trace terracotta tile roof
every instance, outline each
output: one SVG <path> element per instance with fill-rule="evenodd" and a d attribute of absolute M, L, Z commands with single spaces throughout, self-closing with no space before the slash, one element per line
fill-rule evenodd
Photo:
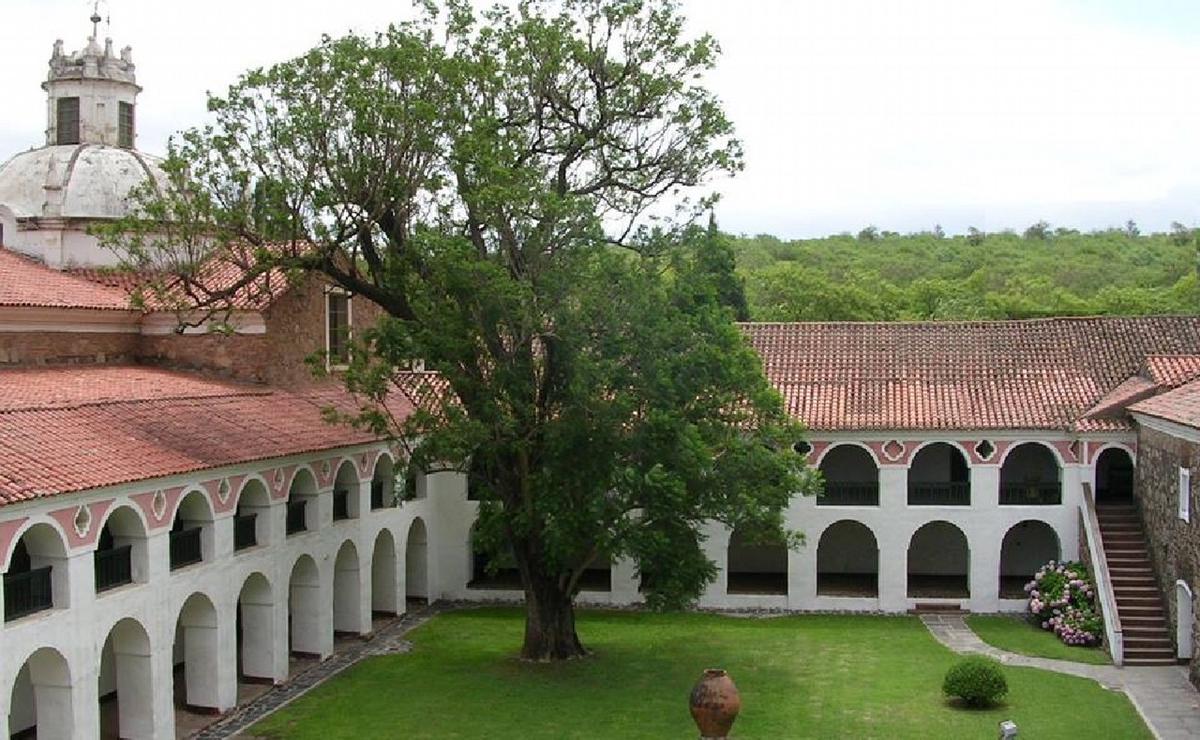
<path fill-rule="evenodd" d="M 1200 429 L 1200 381 L 1193 381 L 1175 389 L 1142 401 L 1130 407 L 1130 411 L 1160 418 L 1194 428 Z"/>
<path fill-rule="evenodd" d="M 176 371 L 142 366 L 100 365 L 91 366 L 28 367 L 0 370 L 0 412 L 30 409 L 45 409 L 111 403 L 242 395 L 264 395 L 272 393 L 269 388 L 259 385 L 239 384 Z"/>
<path fill-rule="evenodd" d="M 322 409 L 329 404 L 352 410 L 354 402 L 345 393 L 325 386 L 294 393 L 260 386 L 236 384 L 146 367 L 113 366 L 0 371 L 0 503 L 10 503 L 49 495 L 375 441 L 374 434 L 324 421 Z M 392 400 L 393 412 L 402 417 L 412 408 L 400 394 Z"/>
<path fill-rule="evenodd" d="M 196 305 L 207 305 L 214 302 L 214 295 L 221 296 L 214 308 L 257 311 L 266 309 L 292 285 L 283 270 L 269 270 L 242 285 L 238 285 L 246 273 L 243 265 L 253 258 L 239 252 L 212 258 L 201 265 L 190 296 L 179 278 L 168 278 L 159 291 L 154 284 L 158 278 L 155 273 L 74 268 L 69 271 L 79 278 L 123 291 L 128 305 L 129 297 L 138 292 L 146 309 L 152 311 L 172 311 Z M 224 295 L 225 291 L 233 291 L 229 296 Z"/>
<path fill-rule="evenodd" d="M 127 294 L 119 290 L 85 280 L 68 273 L 53 269 L 33 259 L 4 248 L 0 247 L 0 306 L 60 308 L 131 311 L 131 305 Z"/>
<path fill-rule="evenodd" d="M 1130 428 L 1126 419 L 1082 419 L 1101 399 L 1137 373 L 1151 356 L 1200 354 L 1200 317 L 1148 317 L 1140 318 L 1081 318 L 987 322 L 747 324 L 744 329 L 763 359 L 767 376 L 783 395 L 788 412 L 815 430 L 1047 429 L 1113 430 Z"/>
<path fill-rule="evenodd" d="M 1200 355 L 1155 355 L 1147 357 L 1143 374 L 1158 387 L 1176 387 L 1192 380 L 1200 376 Z"/>

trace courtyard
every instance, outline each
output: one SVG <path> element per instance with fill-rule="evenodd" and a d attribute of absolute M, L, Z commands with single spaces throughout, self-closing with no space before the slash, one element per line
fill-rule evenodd
<path fill-rule="evenodd" d="M 409 633 L 410 652 L 366 659 L 250 728 L 248 736 L 270 738 L 400 737 L 645 738 L 691 737 L 696 734 L 687 710 L 688 692 L 703 668 L 719 666 L 731 671 L 744 703 L 733 735 L 745 738 L 816 737 L 991 737 L 1002 719 L 1015 720 L 1025 737 L 1076 737 L 1087 727 L 1106 727 L 1105 738 L 1152 737 L 1128 698 L 1090 680 L 1029 668 L 1005 667 L 1010 692 L 1002 706 L 987 710 L 967 710 L 948 702 L 941 694 L 942 677 L 957 656 L 937 642 L 916 617 L 849 615 L 742 617 L 708 614 L 660 614 L 614 611 L 584 611 L 579 614 L 580 636 L 594 653 L 587 659 L 554 665 L 518 662 L 523 613 L 516 609 L 488 607 L 443 613 Z"/>

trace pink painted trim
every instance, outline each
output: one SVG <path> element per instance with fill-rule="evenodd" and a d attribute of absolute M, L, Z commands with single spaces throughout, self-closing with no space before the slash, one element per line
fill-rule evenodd
<path fill-rule="evenodd" d="M 381 454 L 377 451 L 368 451 L 361 453 L 355 457 L 355 461 L 360 479 L 365 479 L 373 476 L 375 465 Z"/>
<path fill-rule="evenodd" d="M 21 517 L 21 518 L 0 522 L 0 562 L 3 562 L 5 571 L 7 569 L 12 547 L 14 546 L 17 533 L 21 530 L 25 523 L 29 521 L 29 517 Z"/>
<path fill-rule="evenodd" d="M 319 461 L 315 463 L 314 473 L 317 480 L 318 488 L 323 490 L 332 486 L 334 482 L 341 463 L 341 458 L 334 457 Z M 324 468 L 328 468 L 328 474 L 324 473 Z"/>
<path fill-rule="evenodd" d="M 824 441 L 806 440 L 810 445 L 812 449 L 808 456 L 808 461 L 811 466 L 819 466 L 824 455 L 833 445 L 831 441 Z"/>
<path fill-rule="evenodd" d="M 165 500 L 162 517 L 157 517 L 154 512 L 153 502 L 157 492 L 149 492 L 133 495 L 129 498 L 142 510 L 151 530 L 171 523 L 179 500 L 184 490 L 183 486 L 169 489 L 163 489 Z"/>
<path fill-rule="evenodd" d="M 909 464 L 914 451 L 919 443 L 911 441 L 903 442 L 896 440 L 877 440 L 864 442 L 874 453 L 881 467 L 890 465 L 897 466 Z M 885 453 L 885 449 L 894 442 L 901 446 L 901 451 L 894 459 Z"/>
<path fill-rule="evenodd" d="M 82 538 L 77 534 L 74 520 L 79 509 L 79 505 L 48 512 L 60 525 L 67 538 L 68 547 L 72 549 L 95 543 L 102 526 L 104 515 L 113 504 L 116 499 L 109 499 L 102 501 L 94 502 L 88 506 L 91 522 L 87 532 Z"/>
<path fill-rule="evenodd" d="M 290 490 L 292 483 L 299 468 L 296 464 L 280 468 L 272 469 L 264 473 L 265 479 L 269 482 L 271 497 L 273 499 L 286 499 Z M 275 484 L 275 475 L 277 471 L 282 471 L 279 486 Z"/>

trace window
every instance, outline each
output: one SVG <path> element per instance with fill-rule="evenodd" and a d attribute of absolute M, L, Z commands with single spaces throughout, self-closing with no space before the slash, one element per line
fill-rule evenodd
<path fill-rule="evenodd" d="M 1185 467 L 1179 467 L 1178 517 L 1185 522 L 1190 522 L 1190 469 Z"/>
<path fill-rule="evenodd" d="M 131 149 L 134 145 L 134 107 L 131 103 L 123 102 L 119 102 L 118 119 L 118 145 L 123 148 Z"/>
<path fill-rule="evenodd" d="M 348 294 L 338 291 L 331 291 L 326 294 L 327 335 L 326 339 L 327 365 L 331 368 L 347 366 L 349 360 L 350 323 L 351 317 L 350 298 Z"/>
<path fill-rule="evenodd" d="M 62 98 L 57 101 L 56 114 L 56 143 L 60 145 L 76 144 L 80 143 L 80 100 L 77 96 L 70 98 Z"/>

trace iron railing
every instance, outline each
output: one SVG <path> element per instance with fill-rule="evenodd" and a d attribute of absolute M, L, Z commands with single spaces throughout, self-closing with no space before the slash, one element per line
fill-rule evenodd
<path fill-rule="evenodd" d="M 53 604 L 52 583 L 52 565 L 17 573 L 4 574 L 5 621 L 9 621 L 52 608 Z"/>
<path fill-rule="evenodd" d="M 170 568 L 173 570 L 202 561 L 202 552 L 201 539 L 202 527 L 196 527 L 170 532 L 169 541 Z"/>
<path fill-rule="evenodd" d="M 999 504 L 1004 505 L 1058 505 L 1062 503 L 1061 485 L 1057 483 L 1038 483 L 1034 484 L 1001 484 Z"/>
<path fill-rule="evenodd" d="M 94 554 L 94 567 L 95 589 L 97 593 L 126 584 L 132 583 L 132 568 L 131 561 L 132 545 L 126 545 L 104 550 L 96 550 Z"/>
<path fill-rule="evenodd" d="M 288 501 L 286 513 L 286 534 L 290 535 L 307 530 L 306 512 L 307 504 L 307 500 Z"/>
<path fill-rule="evenodd" d="M 879 484 L 875 482 L 826 482 L 824 493 L 818 496 L 816 501 L 818 506 L 879 506 Z"/>
<path fill-rule="evenodd" d="M 908 484 L 908 505 L 955 506 L 970 506 L 970 484 L 966 482 L 920 482 Z"/>
<path fill-rule="evenodd" d="M 333 508 L 332 517 L 334 521 L 346 520 L 350 518 L 349 511 L 349 492 L 346 490 L 335 490 L 333 493 Z"/>
<path fill-rule="evenodd" d="M 234 547 L 235 551 L 246 549 L 257 545 L 257 539 L 256 526 L 257 514 L 240 514 L 234 516 Z"/>

